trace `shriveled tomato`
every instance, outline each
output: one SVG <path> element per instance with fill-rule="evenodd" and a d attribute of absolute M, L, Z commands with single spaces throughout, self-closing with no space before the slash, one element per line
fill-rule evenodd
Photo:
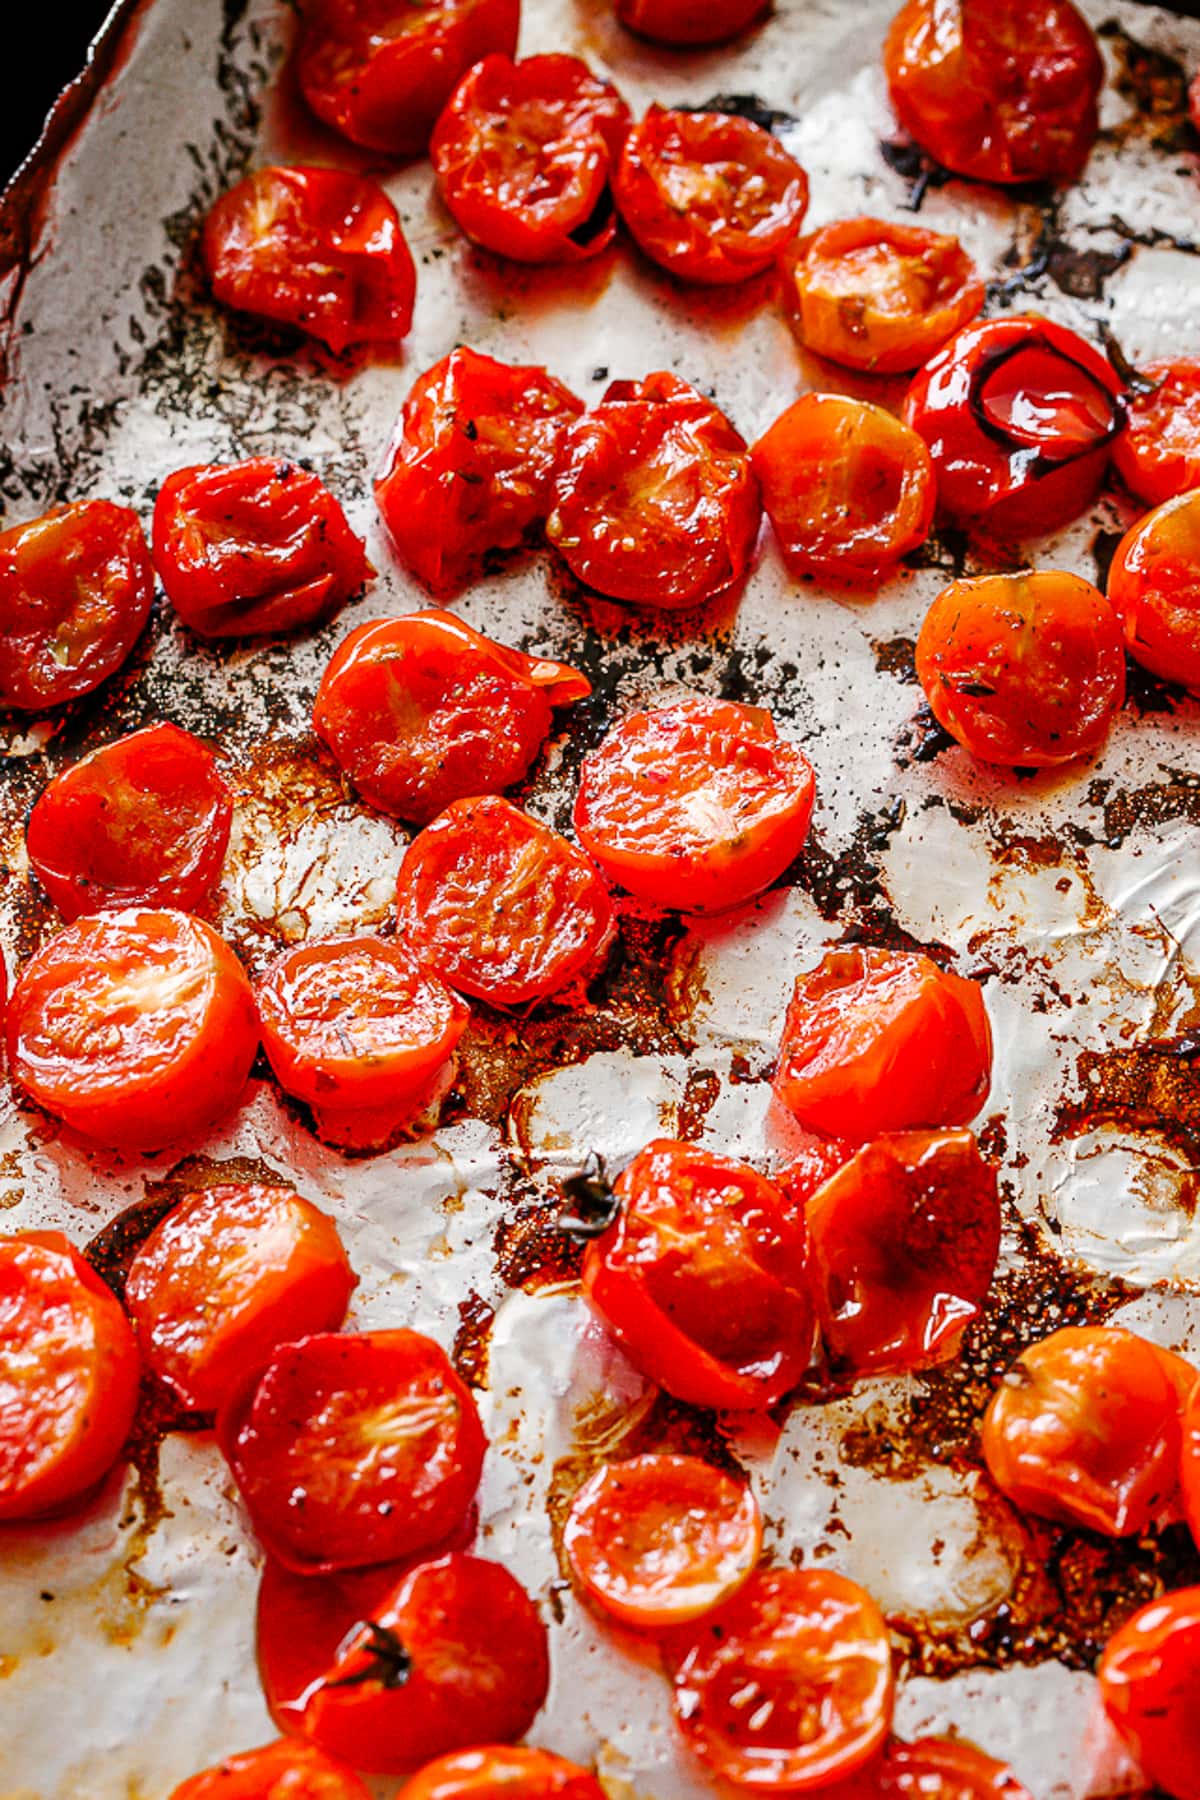
<path fill-rule="evenodd" d="M 1080 175 L 1098 131 L 1098 97 L 1104 78 L 1103 60 L 1092 28 L 1068 0 L 907 0 L 893 22 L 884 47 L 884 64 L 893 103 L 903 127 L 946 168 L 968 177 L 1000 183 L 1048 180 L 1067 183 Z"/>
<path fill-rule="evenodd" d="M 286 1739 L 225 1759 L 220 1764 L 185 1781 L 174 1790 L 170 1800 L 371 1800 L 367 1787 L 352 1770 L 311 1745 L 291 1739 Z"/>
<path fill-rule="evenodd" d="M 770 0 L 711 0 L 710 4 L 699 6 L 692 0 L 617 0 L 617 16 L 628 29 L 653 42 L 674 46 L 706 45 L 722 42 L 742 32 L 766 11 Z"/>
<path fill-rule="evenodd" d="M 553 709 L 586 697 L 592 689 L 587 677 L 573 668 L 499 645 L 444 610 L 430 609 L 360 625 L 342 641 L 323 675 L 314 706 L 313 725 L 363 799 L 384 811 L 423 825 L 454 800 L 506 788 L 523 779 L 551 728 Z"/>
<path fill-rule="evenodd" d="M 606 953 L 614 929 L 611 904 L 602 880 L 590 860 L 558 834 L 495 795 L 456 801 L 418 835 L 406 852 L 398 877 L 396 918 L 400 936 L 417 957 L 456 990 L 504 1006 L 524 1006 L 546 999 L 594 973 Z"/>
<path fill-rule="evenodd" d="M 961 1738 L 927 1738 L 910 1743 L 890 1739 L 880 1760 L 863 1768 L 859 1774 L 829 1792 L 829 1800 L 1031 1800 L 1011 1769 Z"/>
<path fill-rule="evenodd" d="M 1177 1800 L 1200 1800 L 1200 1587 L 1186 1587 L 1164 1595 L 1139 1608 L 1109 1639 L 1098 1667 L 1100 1694 L 1109 1720 L 1134 1753 L 1146 1779 Z"/>
<path fill-rule="evenodd" d="M 14 988 L 7 1020 L 7 1056 L 12 1077 L 39 1105 L 78 1132 L 107 1146 L 133 1150 L 157 1149 L 206 1129 L 237 1102 L 258 1046 L 258 1023 L 250 985 L 233 951 L 204 922 L 178 911 L 130 909 L 85 917 L 66 927 L 26 964 Z"/>
<path fill-rule="evenodd" d="M 342 1323 L 356 1281 L 333 1220 L 288 1187 L 224 1183 L 189 1195 L 155 1228 L 133 1258 L 125 1284 L 125 1297 L 145 1361 L 194 1410 L 213 1411 L 280 1345 L 306 1334 L 333 1330 Z"/>
<path fill-rule="evenodd" d="M 56 507 L 38 519 L 0 531 L 0 705 L 27 710 L 52 707 L 92 691 L 124 663 L 146 623 L 154 593 L 154 574 L 147 543 L 137 516 L 131 509 L 103 499 Z"/>
<path fill-rule="evenodd" d="M 744 280 L 768 268 L 797 232 L 808 203 L 808 180 L 802 168 L 770 132 L 746 118 L 719 112 L 671 111 L 654 104 L 627 137 L 614 180 L 614 194 L 621 216 L 639 246 L 652 260 L 683 280 L 722 285 Z"/>
<path fill-rule="evenodd" d="M 1152 1345 L 1120 1327 L 1066 1327 L 1024 1350 L 990 1401 L 982 1426 L 982 1447 L 993 1480 L 1016 1506 L 1041 1516 L 1083 1525 L 1111 1537 L 1143 1533 L 1174 1490 L 1179 1465 L 1181 1436 L 1178 1398 Z"/>
<path fill-rule="evenodd" d="M 852 581 L 876 579 L 927 538 L 934 515 L 935 487 L 930 456 L 920 436 L 878 406 L 840 395 L 809 393 L 794 402 L 753 446 L 753 462 L 761 484 L 763 501 L 785 561 L 799 571 Z"/>
<path fill-rule="evenodd" d="M 164 482 L 155 505 L 153 531 L 154 561 L 168 598 L 186 624 L 200 635 L 213 638 L 295 630 L 314 623 L 343 606 L 374 573 L 360 539 L 353 533 L 337 500 L 314 474 L 294 463 L 265 457 L 228 465 L 194 466 L 177 471 Z"/>
<path fill-rule="evenodd" d="M 26 1519 L 80 1500 L 110 1470 L 128 1434 L 137 1396 L 140 1364 L 135 1339 L 117 1299 L 63 1235 L 56 1232 L 31 1232 L 0 1238 L 0 1520 Z"/>
<path fill-rule="evenodd" d="M 1126 647 L 1135 660 L 1159 676 L 1200 691 L 1200 491 L 1185 493 L 1155 509 L 1130 529 L 1121 541 L 1109 570 L 1107 589 L 1109 599 L 1120 617 Z"/>
<path fill-rule="evenodd" d="M 891 1722 L 894 1682 L 886 1624 L 870 1596 L 854 1582 L 828 1570 L 777 1568 L 758 1571 L 727 1604 L 679 1636 L 674 1683 L 675 1717 L 691 1749 L 717 1773 L 745 1788 L 792 1792 L 819 1789 L 859 1768 L 881 1747 Z"/>
<path fill-rule="evenodd" d="M 572 425 L 565 435 L 546 534 L 579 580 L 613 598 L 667 608 L 693 606 L 733 584 L 749 567 L 762 515 L 758 485 L 744 440 L 717 407 L 680 378 L 660 371 L 635 382 L 611 383 L 601 403 Z"/>
<path fill-rule="evenodd" d="M 859 1142 L 883 1133 L 916 1127 L 966 1124 L 980 1110 L 991 1080 L 992 1038 L 981 991 L 976 982 L 943 970 L 923 954 L 854 946 L 831 950 L 816 967 L 798 978 L 788 1010 L 774 1082 L 778 1097 L 800 1122 L 815 1130 Z"/>
<path fill-rule="evenodd" d="M 255 171 L 221 197 L 207 216 L 201 243 L 205 265 L 215 299 L 233 310 L 296 327 L 340 353 L 352 344 L 399 343 L 411 328 L 416 290 L 415 268 L 396 210 L 380 185 L 366 177 L 334 169 L 272 166 Z"/>
<path fill-rule="evenodd" d="M 26 846 L 32 869 L 62 915 L 70 922 L 81 914 L 139 904 L 195 911 L 218 878 L 230 834 L 233 801 L 211 750 L 189 732 L 165 723 L 143 728 L 91 752 L 55 778 L 33 805 L 26 827 Z"/>
<path fill-rule="evenodd" d="M 1139 372 L 1152 387 L 1138 386 L 1125 392 L 1126 428 L 1114 442 L 1112 456 L 1117 472 L 1136 496 L 1155 506 L 1200 486 L 1200 357 L 1148 363 Z"/>
<path fill-rule="evenodd" d="M 405 1785 L 406 1800 L 605 1800 L 605 1791 L 592 1773 L 546 1750 L 519 1746 L 489 1745 L 443 1755 L 416 1772 Z"/>
<path fill-rule="evenodd" d="M 551 504 L 551 484 L 569 422 L 583 411 L 583 403 L 542 367 L 506 364 L 462 346 L 421 375 L 405 401 L 375 487 L 375 499 L 399 556 L 414 575 L 436 594 L 452 593 L 472 579 L 488 552 L 512 548 L 545 519 Z"/>
<path fill-rule="evenodd" d="M 647 1455 L 601 1467 L 576 1493 L 563 1532 L 563 1548 L 573 1575 L 586 1595 L 603 1610 L 634 1627 L 660 1629 L 693 1620 L 724 1602 L 746 1581 L 759 1561 L 763 1523 L 751 1488 L 699 1459 L 687 1456 Z"/>
<path fill-rule="evenodd" d="M 440 194 L 462 230 L 477 243 L 500 255 L 528 263 L 575 261 L 599 253 L 611 242 L 617 225 L 608 181 L 628 128 L 629 110 L 614 87 L 593 74 L 581 58 L 549 53 L 516 61 L 501 55 L 486 56 L 464 75 L 439 119 L 429 146 Z"/>
<path fill-rule="evenodd" d="M 619 1212 L 605 1231 L 587 1245 L 582 1270 L 583 1292 L 643 1373 L 674 1396 L 698 1405 L 730 1409 L 765 1408 L 797 1384 L 810 1362 L 815 1338 L 804 1229 L 776 1187 L 747 1165 L 682 1142 L 658 1138 L 637 1155 L 613 1185 Z"/>

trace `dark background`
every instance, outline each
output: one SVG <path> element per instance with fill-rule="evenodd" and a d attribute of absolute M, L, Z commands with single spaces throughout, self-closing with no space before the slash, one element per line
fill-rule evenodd
<path fill-rule="evenodd" d="M 72 0 L 72 4 L 25 11 L 25 44 L 6 82 L 3 106 L 0 110 L 0 188 L 5 185 L 36 142 L 46 115 L 61 89 L 84 67 L 89 41 L 96 35 L 110 9 L 111 0 Z M 195 0 L 200 5 L 216 4 L 216 0 Z"/>

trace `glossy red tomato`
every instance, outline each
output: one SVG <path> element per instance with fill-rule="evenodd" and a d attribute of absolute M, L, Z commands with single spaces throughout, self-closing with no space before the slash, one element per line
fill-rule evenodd
<path fill-rule="evenodd" d="M 545 519 L 551 504 L 551 484 L 569 422 L 583 411 L 583 403 L 542 367 L 506 364 L 462 346 L 421 375 L 404 402 L 375 490 L 375 500 L 400 558 L 414 575 L 436 594 L 454 593 L 474 577 L 488 552 L 513 548 Z"/>
<path fill-rule="evenodd" d="M 714 111 L 671 111 L 654 104 L 628 135 L 614 180 L 614 197 L 623 220 L 645 255 L 681 279 L 719 285 L 742 281 L 769 268 L 797 231 L 808 203 L 808 181 L 803 169 L 769 132 L 746 118 Z"/>
<path fill-rule="evenodd" d="M 1200 486 L 1200 357 L 1146 363 L 1139 372 L 1153 386 L 1148 392 L 1139 387 L 1127 390 L 1125 397 L 1126 428 L 1113 444 L 1112 458 L 1119 475 L 1136 496 L 1155 506 Z"/>
<path fill-rule="evenodd" d="M 628 29 L 653 42 L 675 46 L 707 45 L 724 41 L 740 33 L 766 11 L 770 0 L 711 0 L 710 4 L 699 6 L 692 0 L 617 0 L 617 16 Z"/>
<path fill-rule="evenodd" d="M 168 597 L 184 622 L 199 635 L 214 638 L 294 630 L 314 623 L 342 607 L 374 573 L 360 539 L 353 533 L 337 500 L 314 474 L 291 462 L 262 457 L 235 464 L 188 467 L 166 479 L 155 503 L 153 531 L 154 562 Z"/>
<path fill-rule="evenodd" d="M 351 1769 L 308 1744 L 291 1739 L 285 1739 L 224 1760 L 220 1764 L 185 1781 L 174 1790 L 170 1800 L 371 1800 L 367 1787 Z"/>
<path fill-rule="evenodd" d="M 792 1792 L 820 1789 L 856 1770 L 881 1747 L 890 1725 L 893 1702 L 891 1658 L 886 1623 L 866 1591 L 832 1571 L 780 1568 L 758 1571 L 726 1605 L 679 1636 L 674 1683 L 675 1717 L 690 1747 L 713 1771 L 744 1788 Z"/>
<path fill-rule="evenodd" d="M 416 288 L 415 268 L 396 210 L 381 187 L 369 178 L 334 169 L 278 166 L 257 170 L 220 198 L 207 216 L 201 244 L 213 296 L 233 310 L 299 328 L 339 353 L 354 343 L 399 343 L 411 328 Z"/>
<path fill-rule="evenodd" d="M 977 179 L 1002 183 L 1050 180 L 1064 183 L 1079 176 L 1098 132 L 1097 103 L 1105 68 L 1093 30 L 1069 0 L 906 0 L 894 21 L 885 44 L 884 63 L 892 100 L 901 123 L 925 150 L 951 171 Z"/>
<path fill-rule="evenodd" d="M 139 905 L 196 910 L 217 880 L 230 836 L 232 799 L 211 750 L 189 732 L 165 723 L 143 728 L 91 752 L 53 779 L 33 806 L 26 826 L 26 846 L 32 870 L 68 922 L 85 913 Z"/>
<path fill-rule="evenodd" d="M 205 1130 L 233 1106 L 242 1091 L 258 1045 L 257 1017 L 250 985 L 234 953 L 205 923 L 178 911 L 129 909 L 82 918 L 65 928 L 28 962 L 15 985 L 7 1018 L 7 1055 L 11 1077 L 37 1104 L 83 1135 L 111 1147 L 143 1151 L 159 1148 Z"/>
<path fill-rule="evenodd" d="M 1161 677 L 1200 691 L 1200 493 L 1191 491 L 1155 509 L 1130 529 L 1119 545 L 1109 571 L 1107 592 L 1122 624 L 1126 648 L 1139 663 Z"/>
<path fill-rule="evenodd" d="M 761 519 L 760 495 L 744 441 L 716 406 L 675 375 L 659 371 L 639 381 L 611 383 L 600 404 L 571 426 L 565 435 L 546 534 L 579 581 L 612 598 L 669 608 L 693 606 L 732 585 L 749 567 Z"/>
<path fill-rule="evenodd" d="M 880 407 L 840 395 L 809 393 L 790 405 L 753 447 L 754 466 L 761 483 L 763 502 L 785 561 L 801 573 L 814 573 L 850 582 L 877 579 L 926 539 L 933 521 L 935 486 L 929 453 L 918 435 Z"/>
<path fill-rule="evenodd" d="M 1191 81 L 1188 92 L 1189 113 L 1193 127 L 1200 132 L 1200 71 L 1198 71 Z"/>
<path fill-rule="evenodd" d="M 146 622 L 154 592 L 154 571 L 141 525 L 133 510 L 102 499 L 57 507 L 38 519 L 0 531 L 0 705 L 27 710 L 49 708 L 92 691 L 126 661 Z"/>
<path fill-rule="evenodd" d="M 592 689 L 587 677 L 576 669 L 499 645 L 445 611 L 430 609 L 360 625 L 342 641 L 323 675 L 314 706 L 313 725 L 363 799 L 384 811 L 423 825 L 453 801 L 510 786 L 524 777 L 552 727 L 552 709 L 586 697 Z"/>
<path fill-rule="evenodd" d="M 1153 1600 L 1133 1614 L 1108 1641 L 1098 1669 L 1100 1692 L 1107 1716 L 1134 1753 L 1146 1779 L 1177 1800 L 1200 1800 L 1200 1587 L 1186 1587 Z"/>
<path fill-rule="evenodd" d="M 117 1458 L 132 1423 L 139 1379 L 139 1359 L 133 1335 L 118 1300 L 60 1232 L 29 1232 L 0 1239 L 0 1520 L 27 1519 L 79 1500 L 102 1479 Z"/>
<path fill-rule="evenodd" d="M 863 1768 L 858 1775 L 830 1790 L 828 1800 L 1031 1800 L 1029 1796 L 1008 1765 L 1000 1763 L 962 1738 L 928 1738 L 910 1743 L 890 1739 L 880 1760 Z"/>
<path fill-rule="evenodd" d="M 991 1080 L 992 1038 L 981 991 L 976 982 L 943 970 L 921 953 L 851 946 L 830 951 L 815 968 L 798 978 L 788 1010 L 774 1082 L 776 1094 L 800 1122 L 814 1130 L 860 1142 L 884 1132 L 967 1123 L 981 1108 Z"/>
<path fill-rule="evenodd" d="M 126 1303 L 147 1365 L 173 1388 L 189 1409 L 215 1411 L 249 1372 L 263 1365 L 277 1346 L 309 1333 L 332 1331 L 342 1323 L 356 1281 L 333 1220 L 287 1187 L 224 1184 L 190 1194 L 156 1227 L 134 1257 L 125 1282 Z"/>
<path fill-rule="evenodd" d="M 605 1791 L 592 1773 L 552 1753 L 543 1750 L 519 1746 L 489 1745 L 443 1755 L 416 1772 L 405 1786 L 405 1800 L 605 1800 Z"/>
<path fill-rule="evenodd" d="M 579 57 L 550 53 L 513 62 L 509 56 L 492 55 L 475 64 L 456 87 L 434 130 L 429 148 L 442 198 L 466 236 L 497 254 L 528 263 L 575 261 L 599 253 L 612 241 L 616 225 L 609 180 L 628 128 L 629 110 L 613 85 L 596 77 Z"/>
<path fill-rule="evenodd" d="M 547 999 L 593 974 L 603 962 L 614 930 L 611 903 L 601 878 L 588 858 L 558 834 L 495 795 L 456 801 L 416 837 L 406 852 L 398 878 L 396 920 L 401 938 L 419 959 L 456 990 L 502 1006 L 525 1006 Z"/>
<path fill-rule="evenodd" d="M 746 1165 L 684 1143 L 658 1138 L 637 1155 L 614 1184 L 620 1209 L 613 1223 L 587 1246 L 582 1269 L 583 1292 L 642 1372 L 672 1395 L 697 1405 L 728 1409 L 752 1409 L 770 1407 L 798 1382 L 810 1363 L 815 1337 L 804 1229 L 776 1187 Z"/>
<path fill-rule="evenodd" d="M 1179 1472 L 1183 1507 L 1194 1539 L 1200 1545 L 1200 1389 L 1197 1385 L 1200 1373 L 1183 1359 L 1152 1345 L 1160 1360 L 1160 1367 L 1173 1389 L 1181 1416 L 1182 1448 Z"/>
<path fill-rule="evenodd" d="M 1108 600 L 1084 578 L 1059 570 L 1014 575 L 1002 574 L 956 580 L 935 599 L 922 625 L 915 658 L 918 677 L 935 717 L 975 758 L 1008 766 L 1056 766 L 1096 752 L 1104 742 L 1125 695 L 1125 661 L 1120 617 Z"/>

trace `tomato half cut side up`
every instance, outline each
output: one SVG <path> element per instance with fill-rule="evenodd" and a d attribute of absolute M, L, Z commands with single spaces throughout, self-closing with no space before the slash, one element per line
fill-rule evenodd
<path fill-rule="evenodd" d="M 485 1745 L 441 1756 L 417 1771 L 405 1785 L 406 1800 L 605 1800 L 605 1792 L 593 1773 L 549 1751 L 523 1746 Z"/>
<path fill-rule="evenodd" d="M 909 1743 L 890 1739 L 880 1760 L 863 1768 L 859 1774 L 829 1790 L 828 1800 L 1032 1800 L 1007 1764 L 1001 1763 L 963 1738 L 928 1738 Z"/>
<path fill-rule="evenodd" d="M 627 29 L 652 42 L 674 47 L 709 45 L 726 41 L 741 33 L 766 12 L 770 0 L 715 0 L 710 4 L 699 8 L 693 0 L 617 0 L 617 17 Z"/>
<path fill-rule="evenodd" d="M 284 1739 L 225 1759 L 218 1765 L 189 1778 L 174 1790 L 169 1800 L 371 1800 L 368 1788 L 352 1769 L 311 1745 L 292 1739 Z"/>
<path fill-rule="evenodd" d="M 1132 494 L 1154 507 L 1200 486 L 1200 358 L 1185 358 L 1144 364 L 1140 369 L 1141 382 L 1131 387 L 1125 394 L 1126 427 L 1113 445 L 1113 464 Z"/>
<path fill-rule="evenodd" d="M 1107 593 L 1120 618 L 1127 650 L 1138 663 L 1163 679 L 1179 682 L 1193 691 L 1200 691 L 1200 492 L 1189 492 L 1161 505 L 1133 526 L 1121 541 L 1109 570 Z"/>
<path fill-rule="evenodd" d="M 1177 1800 L 1200 1800 L 1200 1587 L 1191 1586 L 1168 1593 L 1139 1608 L 1108 1640 L 1097 1671 L 1101 1698 L 1108 1718 L 1135 1756 L 1145 1778 Z"/>

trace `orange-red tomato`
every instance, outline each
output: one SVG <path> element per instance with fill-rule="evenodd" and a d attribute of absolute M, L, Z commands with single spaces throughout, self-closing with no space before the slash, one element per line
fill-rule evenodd
<path fill-rule="evenodd" d="M 333 1220 L 287 1187 L 224 1184 L 190 1194 L 156 1227 L 134 1257 L 125 1282 L 125 1297 L 146 1365 L 170 1385 L 190 1409 L 215 1411 L 249 1372 L 261 1366 L 278 1345 L 312 1332 L 332 1331 L 341 1324 L 356 1281 Z"/>
<path fill-rule="evenodd" d="M 254 1750 L 227 1758 L 218 1765 L 185 1781 L 175 1789 L 169 1800 L 371 1800 L 366 1786 L 349 1767 L 327 1756 L 313 1746 L 293 1739 L 284 1739 Z"/>
<path fill-rule="evenodd" d="M 1188 92 L 1189 112 L 1193 126 L 1200 132 L 1200 70 L 1192 79 Z"/>
<path fill-rule="evenodd" d="M 1155 1347 L 1160 1359 L 1160 1366 L 1173 1387 L 1181 1414 L 1182 1446 L 1179 1474 L 1183 1506 L 1193 1536 L 1200 1545 L 1200 1389 L 1197 1385 L 1200 1373 L 1183 1359 Z"/>
<path fill-rule="evenodd" d="M 1183 494 L 1155 509 L 1130 529 L 1119 545 L 1109 571 L 1107 592 L 1123 626 L 1126 649 L 1141 664 L 1159 676 L 1200 691 L 1200 491 Z"/>
<path fill-rule="evenodd" d="M 61 1233 L 31 1232 L 0 1238 L 0 1521 L 30 1518 L 79 1500 L 106 1474 L 118 1456 L 132 1423 L 139 1379 L 139 1358 L 133 1334 L 117 1299 Z"/>
<path fill-rule="evenodd" d="M 1104 742 L 1125 695 L 1125 662 L 1120 619 L 1114 607 L 1087 579 L 1059 570 L 1022 574 L 1001 574 L 955 580 L 935 599 L 921 627 L 916 652 L 917 675 L 936 719 L 976 758 L 1008 766 L 1055 766 L 1095 752 Z"/>
<path fill-rule="evenodd" d="M 818 1131 L 860 1142 L 884 1132 L 967 1123 L 981 1108 L 991 1080 L 992 1037 L 978 983 L 941 969 L 922 953 L 851 946 L 830 951 L 815 968 L 798 978 L 787 1013 L 774 1083 L 776 1094 L 800 1122 Z"/>
<path fill-rule="evenodd" d="M 692 0 L 617 0 L 617 16 L 628 29 L 653 42 L 674 46 L 706 45 L 722 42 L 740 33 L 766 11 L 769 0 L 711 0 L 707 5 L 699 6 Z"/>
<path fill-rule="evenodd" d="M 1097 1670 L 1102 1701 L 1109 1719 L 1134 1752 L 1145 1778 L 1177 1800 L 1200 1800 L 1200 1587 L 1187 1587 L 1165 1595 L 1141 1607 L 1110 1637 Z"/>
<path fill-rule="evenodd" d="M 405 1800 L 605 1800 L 605 1791 L 592 1773 L 546 1750 L 521 1746 L 487 1745 L 443 1755 L 417 1771 L 405 1785 Z"/>
<path fill-rule="evenodd" d="M 828 1800 L 1031 1800 L 1007 1764 L 1000 1763 L 962 1738 L 930 1738 L 910 1743 L 890 1739 L 880 1760 L 864 1768 L 857 1776 L 829 1791 Z"/>
<path fill-rule="evenodd" d="M 1145 364 L 1139 373 L 1155 385 L 1147 392 L 1135 387 L 1125 394 L 1126 427 L 1113 444 L 1112 458 L 1117 471 L 1134 494 L 1151 505 L 1157 505 L 1200 486 L 1200 358 L 1184 358 Z"/>
<path fill-rule="evenodd" d="M 751 1488 L 694 1456 L 647 1455 L 601 1467 L 575 1494 L 563 1531 L 563 1548 L 573 1575 L 588 1598 L 623 1623 L 637 1628 L 662 1629 L 698 1618 L 729 1598 L 755 1570 L 761 1547 L 763 1523 Z"/>
<path fill-rule="evenodd" d="M 584 760 L 573 818 L 579 841 L 610 879 L 653 905 L 688 911 L 718 911 L 737 906 L 767 888 L 800 853 L 808 833 L 815 795 L 813 769 L 801 750 L 778 737 L 769 712 L 734 703 L 696 697 L 625 717 Z"/>

